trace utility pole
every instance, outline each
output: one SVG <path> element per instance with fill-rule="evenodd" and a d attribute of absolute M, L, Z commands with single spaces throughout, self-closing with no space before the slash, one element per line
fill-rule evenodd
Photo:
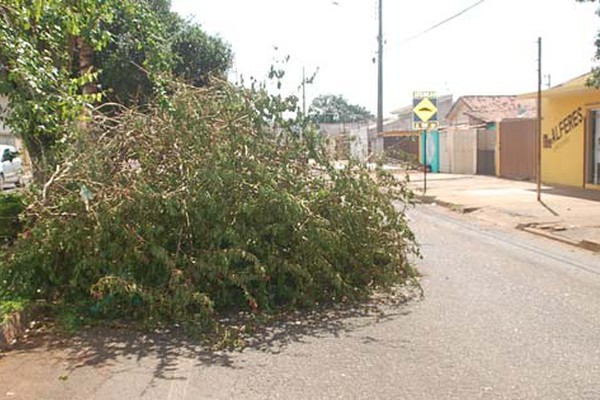
<path fill-rule="evenodd" d="M 306 116 L 306 100 L 305 87 L 306 83 L 305 72 L 305 67 L 303 67 L 302 70 L 302 111 L 304 116 Z"/>
<path fill-rule="evenodd" d="M 541 169 L 542 165 L 541 160 L 542 144 L 542 134 L 541 130 L 542 124 L 542 103 L 541 99 L 542 85 L 542 39 L 540 36 L 538 39 L 538 81 L 537 104 L 537 144 L 536 148 L 537 164 L 536 171 L 537 193 L 537 201 L 541 203 Z"/>
<path fill-rule="evenodd" d="M 378 9 L 378 21 L 379 25 L 378 30 L 378 90 L 377 113 L 377 136 L 376 143 L 379 143 L 379 136 L 383 131 L 383 38 L 382 15 L 382 1 L 384 0 L 379 0 Z M 378 152 L 381 149 L 377 149 Z"/>

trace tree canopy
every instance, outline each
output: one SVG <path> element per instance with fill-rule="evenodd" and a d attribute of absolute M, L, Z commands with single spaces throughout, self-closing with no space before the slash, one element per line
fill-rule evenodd
<path fill-rule="evenodd" d="M 204 85 L 211 74 L 224 75 L 231 63 L 232 53 L 229 45 L 219 38 L 207 35 L 201 28 L 170 11 L 170 0 L 4 0 L 0 5 L 0 92 L 9 97 L 11 113 L 7 121 L 17 135 L 22 137 L 34 160 L 43 161 L 55 144 L 63 142 L 74 133 L 89 109 L 102 102 L 108 102 L 134 106 L 146 104 L 152 97 L 164 95 L 166 90 L 164 83 L 175 78 L 183 79 L 191 85 Z"/>
<path fill-rule="evenodd" d="M 341 95 L 335 95 L 329 94 L 327 95 L 320 95 L 313 100 L 308 112 L 309 116 L 317 123 L 334 123 L 368 121 L 374 117 L 365 107 L 359 105 L 351 104 Z"/>

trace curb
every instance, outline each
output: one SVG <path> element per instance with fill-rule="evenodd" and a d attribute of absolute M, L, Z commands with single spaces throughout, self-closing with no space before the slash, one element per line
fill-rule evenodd
<path fill-rule="evenodd" d="M 592 241 L 584 240 L 579 241 L 566 238 L 554 235 L 545 231 L 545 230 L 532 227 L 531 223 L 527 224 L 517 224 L 516 229 L 549 239 L 567 244 L 572 246 L 581 248 L 596 253 L 600 253 L 600 244 Z"/>
<path fill-rule="evenodd" d="M 554 235 L 543 230 L 542 229 L 534 228 L 535 223 L 528 223 L 526 224 L 519 224 L 514 228 L 531 234 L 532 234 L 569 245 L 587 250 L 596 253 L 600 253 L 600 243 L 586 240 L 578 241 Z M 415 195 L 417 201 L 423 204 L 436 204 L 456 212 L 467 214 L 478 210 L 478 207 L 468 207 L 440 200 L 434 196 L 420 195 Z"/>
<path fill-rule="evenodd" d="M 522 231 L 553 240 L 566 244 L 578 247 L 580 242 L 570 239 L 556 236 L 545 231 L 544 230 L 531 227 L 531 224 L 518 224 L 515 228 Z"/>
<path fill-rule="evenodd" d="M 415 195 L 417 201 L 422 204 L 435 204 L 463 214 L 467 214 L 476 211 L 480 209 L 480 207 L 468 207 L 461 205 L 440 200 L 434 196 L 420 195 Z"/>

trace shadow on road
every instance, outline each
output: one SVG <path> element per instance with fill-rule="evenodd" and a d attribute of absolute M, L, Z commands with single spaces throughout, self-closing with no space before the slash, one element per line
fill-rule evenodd
<path fill-rule="evenodd" d="M 539 201 L 542 206 L 548 210 L 551 214 L 555 216 L 559 216 L 559 214 L 542 200 Z"/>
<path fill-rule="evenodd" d="M 368 302 L 355 305 L 328 307 L 313 311 L 289 313 L 273 320 L 266 324 L 258 326 L 254 333 L 245 338 L 247 347 L 261 351 L 277 354 L 283 351 L 290 343 L 303 342 L 305 338 L 338 337 L 343 334 L 355 331 L 363 327 L 376 323 L 382 323 L 395 317 L 409 314 L 410 310 L 407 306 L 408 302 L 419 297 L 417 293 L 399 295 L 397 294 L 375 298 Z"/>
<path fill-rule="evenodd" d="M 542 188 L 542 198 L 544 194 L 562 196 L 571 197 L 585 200 L 600 201 L 600 190 L 586 189 L 581 188 L 565 187 L 557 186 L 555 187 L 550 187 Z M 528 191 L 535 192 L 535 189 L 528 189 Z"/>
<path fill-rule="evenodd" d="M 54 357 L 65 363 L 67 373 L 80 368 L 98 368 L 124 365 L 128 359 L 139 363 L 148 359 L 154 367 L 154 379 L 179 379 L 176 374 L 181 358 L 193 360 L 197 366 L 217 366 L 231 368 L 243 368 L 234 363 L 235 355 L 246 348 L 277 355 L 292 343 L 302 342 L 309 338 L 336 337 L 375 323 L 381 323 L 394 317 L 409 314 L 408 302 L 418 298 L 422 293 L 416 289 L 401 289 L 405 292 L 377 296 L 367 302 L 355 305 L 332 306 L 303 312 L 292 312 L 259 322 L 251 315 L 231 319 L 223 322 L 228 332 L 234 332 L 242 323 L 252 328 L 239 335 L 237 343 L 244 343 L 242 348 L 232 346 L 220 350 L 215 348 L 216 341 L 193 341 L 180 330 L 147 333 L 127 328 L 89 328 L 69 337 L 49 329 L 34 332 L 3 356 L 8 357 L 22 353 L 38 353 L 42 357 Z"/>

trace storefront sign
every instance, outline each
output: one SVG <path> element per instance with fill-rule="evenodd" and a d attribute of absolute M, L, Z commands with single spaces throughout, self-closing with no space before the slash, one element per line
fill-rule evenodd
<path fill-rule="evenodd" d="M 584 120 L 583 109 L 579 107 L 563 118 L 557 125 L 553 127 L 550 134 L 543 134 L 543 148 L 553 148 L 558 142 L 567 138 L 570 133 L 583 123 Z"/>

